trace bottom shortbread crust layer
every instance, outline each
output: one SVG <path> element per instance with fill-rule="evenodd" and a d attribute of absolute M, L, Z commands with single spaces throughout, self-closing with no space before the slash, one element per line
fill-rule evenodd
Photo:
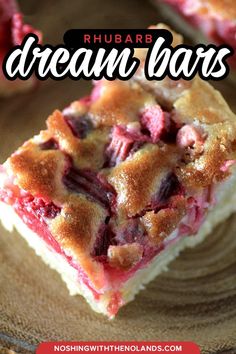
<path fill-rule="evenodd" d="M 209 212 L 205 221 L 196 235 L 185 237 L 178 239 L 161 252 L 144 268 L 139 270 L 127 281 L 123 285 L 119 290 L 122 297 L 122 303 L 125 304 L 134 299 L 135 295 L 148 283 L 161 273 L 166 270 L 169 263 L 177 257 L 182 250 L 188 247 L 193 247 L 204 240 L 205 237 L 212 231 L 214 227 L 232 214 L 236 209 L 236 194 L 234 194 L 236 186 L 236 175 L 230 177 L 228 181 L 221 184 L 217 191 L 218 204 Z M 113 292 L 109 290 L 100 296 L 99 300 L 96 300 L 93 293 L 84 283 L 79 280 L 77 270 L 70 266 L 62 255 L 56 253 L 35 233 L 29 229 L 10 206 L 0 203 L 0 219 L 7 230 L 11 232 L 15 227 L 28 243 L 43 260 L 47 264 L 53 269 L 57 270 L 66 284 L 71 295 L 81 294 L 86 299 L 94 311 L 105 314 L 112 317 L 108 309 L 109 305 L 112 300 Z"/>

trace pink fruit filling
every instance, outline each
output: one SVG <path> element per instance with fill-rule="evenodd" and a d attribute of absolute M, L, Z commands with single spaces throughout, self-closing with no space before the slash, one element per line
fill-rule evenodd
<path fill-rule="evenodd" d="M 67 188 L 73 192 L 80 193 L 86 195 L 90 199 L 98 203 L 110 212 L 113 210 L 115 202 L 115 192 L 112 186 L 108 184 L 108 182 L 105 183 L 104 178 L 100 178 L 96 173 L 90 170 L 78 170 L 74 168 L 70 168 L 66 173 L 63 178 L 63 182 Z"/>
<path fill-rule="evenodd" d="M 25 224 L 34 232 L 40 237 L 57 253 L 63 256 L 67 261 L 70 265 L 78 271 L 78 278 L 80 282 L 82 281 L 93 293 L 95 298 L 99 298 L 100 294 L 94 288 L 87 276 L 78 264 L 74 262 L 71 256 L 67 255 L 55 239 L 51 234 L 50 230 L 49 232 L 48 224 L 51 220 L 61 213 L 61 208 L 57 206 L 52 202 L 47 202 L 42 198 L 38 197 L 34 197 L 28 193 L 20 189 L 10 181 L 8 181 L 7 190 L 0 190 L 0 201 L 12 206 L 15 211 Z"/>
<path fill-rule="evenodd" d="M 64 118 L 71 129 L 75 137 L 82 139 L 86 137 L 88 133 L 92 128 L 92 124 L 88 117 L 76 117 L 72 115 L 64 115 Z"/>
<path fill-rule="evenodd" d="M 183 187 L 178 180 L 177 176 L 172 172 L 169 172 L 166 177 L 162 180 L 159 191 L 152 197 L 151 204 L 150 203 L 151 210 L 157 211 L 167 206 L 169 201 L 170 197 L 177 195 L 183 195 L 184 193 Z"/>
<path fill-rule="evenodd" d="M 51 202 L 46 202 L 41 198 L 34 197 L 30 195 L 29 196 L 25 195 L 27 196 L 23 197 L 15 202 L 14 207 L 20 210 L 29 212 L 29 214 L 33 215 L 41 221 L 43 222 L 46 219 L 52 219 L 54 218 L 60 213 L 61 209 L 53 203 Z"/>
<path fill-rule="evenodd" d="M 41 41 L 41 35 L 39 31 L 37 31 L 31 26 L 27 24 L 24 24 L 23 20 L 23 16 L 19 13 L 17 13 L 13 15 L 12 22 L 12 38 L 13 44 L 21 44 L 21 43 L 26 35 L 30 33 L 33 33 L 37 35 L 39 39 L 40 43 Z"/>
<path fill-rule="evenodd" d="M 106 224 L 102 225 L 96 238 L 96 240 L 92 254 L 97 260 L 103 262 L 103 263 L 107 261 L 107 253 L 109 246 L 114 245 L 122 245 L 129 244 L 134 242 L 138 242 L 140 244 L 146 244 L 147 242 L 146 232 L 137 218 L 133 218 L 128 220 L 125 226 L 118 227 L 114 227 L 114 222 L 112 227 L 112 224 L 108 221 L 115 221 L 115 217 L 108 220 Z"/>
<path fill-rule="evenodd" d="M 125 226 L 116 226 L 115 201 L 115 193 L 104 177 L 101 178 L 91 171 L 79 171 L 71 167 L 65 176 L 63 180 L 66 186 L 76 193 L 82 193 L 108 210 L 107 217 L 101 225 L 97 235 L 92 256 L 102 264 L 114 288 L 119 287 L 122 283 L 126 281 L 138 270 L 144 267 L 172 241 L 165 242 L 157 246 L 152 246 L 148 241 L 147 233 L 140 221 L 138 216 L 127 220 Z M 93 289 L 93 286 L 86 275 L 82 270 L 79 265 L 74 263 L 71 257 L 66 254 L 61 248 L 57 241 L 53 238 L 48 228 L 48 222 L 61 213 L 61 208 L 51 202 L 46 202 L 43 198 L 35 197 L 20 189 L 9 180 L 6 191 L 1 189 L 0 200 L 12 206 L 16 212 L 28 227 L 36 233 L 59 254 L 63 255 L 71 266 L 78 270 L 79 279 L 85 283 L 93 293 L 95 298 L 99 298 L 99 293 Z M 204 219 L 205 213 L 211 201 L 211 192 L 207 190 L 196 198 L 188 197 L 189 205 L 186 216 L 180 224 L 176 232 L 175 240 L 180 237 L 187 235 L 196 233 Z M 129 270 L 125 272 L 110 266 L 107 259 L 107 253 L 110 245 L 123 245 L 132 243 L 138 242 L 143 248 L 143 256 L 141 260 Z M 170 197 L 174 195 L 183 195 L 183 189 L 174 173 L 170 172 L 164 179 L 159 190 L 153 198 L 153 204 L 147 210 L 157 212 L 162 208 L 171 208 L 169 201 Z M 120 297 L 117 301 L 121 301 Z"/>
<path fill-rule="evenodd" d="M 165 134 L 169 131 L 170 125 L 170 114 L 166 112 L 163 111 L 159 105 L 155 105 L 155 106 L 148 107 L 148 108 L 144 110 L 141 116 L 141 122 L 143 126 L 143 128 L 147 130 L 150 134 L 151 140 L 153 143 L 157 143 L 159 140 L 163 138 Z"/>
<path fill-rule="evenodd" d="M 17 6 L 15 2 L 16 1 L 6 0 L 1 0 L 0 3 L 0 48 L 3 49 L 9 49 L 9 42 L 11 45 L 11 34 L 12 18 L 13 14 L 17 12 Z"/>
<path fill-rule="evenodd" d="M 103 263 L 105 268 L 109 272 L 109 276 L 115 284 L 119 284 L 124 281 L 125 281 L 139 269 L 143 267 L 165 248 L 171 241 L 166 240 L 162 243 L 156 246 L 152 245 L 148 240 L 147 232 L 140 220 L 140 216 L 149 211 L 154 211 L 155 214 L 162 209 L 173 208 L 170 198 L 174 196 L 182 198 L 184 194 L 184 190 L 174 173 L 170 172 L 163 180 L 158 192 L 153 197 L 152 202 L 141 214 L 126 220 L 125 226 L 117 226 L 116 215 L 114 215 L 108 220 L 107 224 L 102 225 L 97 236 L 92 254 L 96 260 Z M 201 195 L 194 197 L 189 197 L 186 215 L 183 219 L 175 232 L 174 240 L 187 235 L 192 235 L 196 233 L 204 220 L 205 215 L 211 201 L 211 193 L 207 188 Z M 136 242 L 143 247 L 143 256 L 140 262 L 131 269 L 125 272 L 111 267 L 108 262 L 107 255 L 109 246 L 132 244 L 132 243 Z"/>
<path fill-rule="evenodd" d="M 30 33 L 34 33 L 38 36 L 41 42 L 41 33 L 33 29 L 30 25 L 24 24 L 22 16 L 18 11 L 18 7 L 16 1 L 12 0 L 1 0 L 0 3 L 0 50 L 1 54 L 5 54 L 9 50 L 11 49 L 13 45 L 19 45 L 22 41 L 26 34 Z"/>
<path fill-rule="evenodd" d="M 130 155 L 139 149 L 145 142 L 149 141 L 149 138 L 141 133 L 139 130 L 130 129 L 122 125 L 118 125 L 113 128 L 111 136 L 111 141 L 105 152 L 105 162 L 104 167 L 112 167 L 123 161 Z"/>
<path fill-rule="evenodd" d="M 115 236 L 113 234 L 112 243 L 117 245 L 137 242 L 143 246 L 143 254 L 142 259 L 129 270 L 125 272 L 123 270 L 111 267 L 107 260 L 106 256 L 100 257 L 96 257 L 96 259 L 104 263 L 104 267 L 109 274 L 110 281 L 113 282 L 114 286 L 118 285 L 119 286 L 133 276 L 135 272 L 147 266 L 151 260 L 172 243 L 177 241 L 179 238 L 195 234 L 197 233 L 205 218 L 206 212 L 209 206 L 212 202 L 212 192 L 210 189 L 206 189 L 201 196 L 195 197 L 189 197 L 187 212 L 185 216 L 177 228 L 173 233 L 174 237 L 169 237 L 160 244 L 156 246 L 152 246 L 147 240 L 147 235 L 140 223 L 139 219 L 134 219 L 124 228 L 119 230 Z M 170 204 L 167 208 L 172 208 Z"/>
<path fill-rule="evenodd" d="M 8 52 L 13 46 L 21 44 L 22 40 L 28 33 L 32 33 L 36 34 L 41 42 L 42 37 L 40 32 L 36 30 L 32 27 L 30 25 L 24 24 L 22 14 L 18 12 L 18 8 L 17 4 L 15 0 L 0 0 L 0 80 L 4 80 L 4 83 L 6 83 L 5 77 L 2 71 L 2 64 L 5 57 Z"/>
<path fill-rule="evenodd" d="M 236 160 L 227 160 L 227 162 L 226 160 L 222 166 L 221 166 L 220 170 L 223 172 L 229 171 L 228 170 L 229 168 L 236 163 Z"/>
<path fill-rule="evenodd" d="M 115 236 L 115 240 L 117 245 L 122 245 L 129 244 L 134 242 L 138 242 L 139 244 L 144 245 L 147 243 L 146 232 L 141 224 L 138 219 L 139 218 L 133 218 L 127 221 L 127 225 L 124 227 L 118 228 Z"/>
<path fill-rule="evenodd" d="M 204 189 L 200 195 L 194 196 L 195 197 L 191 196 L 188 198 L 188 204 L 187 213 L 184 219 L 180 225 L 179 227 L 179 231 L 178 232 L 180 236 L 184 236 L 193 235 L 197 233 L 204 220 L 207 211 L 210 205 L 214 205 L 215 201 L 213 194 L 213 188 L 209 187 L 209 188 Z"/>
<path fill-rule="evenodd" d="M 51 244 L 56 251 L 61 253 L 60 247 L 51 235 L 48 229 L 47 225 L 49 220 L 55 218 L 60 212 L 62 209 L 51 202 L 47 202 L 42 198 L 38 197 L 34 197 L 28 193 L 20 189 L 16 186 L 8 184 L 6 191 L 1 189 L 0 200 L 12 206 L 16 212 L 30 229 L 41 236 L 47 243 Z"/>
<path fill-rule="evenodd" d="M 59 147 L 57 142 L 53 139 L 49 139 L 49 140 L 45 142 L 40 144 L 40 148 L 43 150 L 57 150 Z"/>
<path fill-rule="evenodd" d="M 102 224 L 96 236 L 96 238 L 92 254 L 96 259 L 102 261 L 106 261 L 107 252 L 110 245 L 116 245 L 115 236 L 114 232 L 113 232 L 108 224 L 110 219 L 107 219 L 104 224 Z"/>
<path fill-rule="evenodd" d="M 147 108 L 140 113 L 140 122 L 132 123 L 126 126 L 120 125 L 114 126 L 111 133 L 111 140 L 105 151 L 105 160 L 104 167 L 113 167 L 120 163 L 140 149 L 145 143 L 157 143 L 161 140 L 168 142 L 175 142 L 177 131 L 177 125 L 171 118 L 171 114 L 162 110 L 162 109 L 158 104 Z"/>

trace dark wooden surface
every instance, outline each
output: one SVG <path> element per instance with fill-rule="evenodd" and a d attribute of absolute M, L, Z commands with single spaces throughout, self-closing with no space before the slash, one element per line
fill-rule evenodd
<path fill-rule="evenodd" d="M 148 285 L 147 289 L 139 294 L 134 302 L 123 308 L 117 318 L 111 322 L 103 317 L 92 312 L 81 297 L 70 297 L 58 274 L 48 268 L 27 246 L 17 233 L 9 234 L 0 227 L 0 342 L 2 346 L 14 348 L 20 352 L 32 351 L 39 341 L 54 340 L 193 340 L 201 346 L 202 352 L 213 353 L 236 353 L 236 324 L 236 217 L 232 218 L 217 228 L 203 244 L 193 250 L 187 250 L 171 265 L 170 270 Z M 53 1 L 21 0 L 21 6 L 29 21 L 44 32 L 44 43 L 59 43 L 65 30 L 72 27 L 89 28 L 144 28 L 159 21 L 160 17 L 152 6 L 144 0 L 107 0 L 103 1 L 95 0 L 61 0 Z M 46 117 L 56 108 L 61 108 L 82 95 L 87 94 L 90 88 L 90 83 L 82 81 L 77 82 L 69 80 L 58 82 L 48 80 L 40 85 L 36 91 L 0 101 L 0 162 L 4 161 L 20 144 L 44 127 Z M 235 86 L 225 81 L 217 84 L 231 106 L 236 111 Z"/>

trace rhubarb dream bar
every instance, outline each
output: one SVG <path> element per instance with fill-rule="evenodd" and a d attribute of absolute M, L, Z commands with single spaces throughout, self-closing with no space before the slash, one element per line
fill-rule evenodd
<path fill-rule="evenodd" d="M 0 213 L 3 225 L 10 231 L 15 227 L 35 251 L 49 266 L 58 271 L 67 285 L 71 295 L 81 294 L 95 311 L 114 317 L 121 306 L 132 300 L 143 286 L 165 270 L 170 262 L 186 247 L 192 247 L 204 239 L 217 223 L 221 222 L 236 210 L 236 176 L 233 172 L 236 152 L 236 119 L 219 92 L 196 76 L 192 81 L 173 81 L 167 78 L 161 81 L 147 81 L 143 74 L 143 61 L 138 71 L 130 81 L 109 81 L 103 80 L 96 82 L 90 96 L 74 102 L 62 111 L 57 110 L 47 119 L 47 129 L 23 144 L 0 168 Z M 145 57 L 146 50 L 140 48 L 137 52 L 142 61 Z M 182 41 L 181 36 L 173 33 L 176 45 Z"/>
<path fill-rule="evenodd" d="M 204 34 L 208 38 L 209 42 L 213 42 L 219 44 L 227 44 L 236 50 L 236 0 L 152 0 L 158 7 L 159 11 L 169 18 L 181 31 L 192 38 L 196 42 L 200 42 L 204 41 L 204 37 L 200 33 Z M 232 67 L 236 71 L 236 52 L 230 59 L 229 61 Z"/>

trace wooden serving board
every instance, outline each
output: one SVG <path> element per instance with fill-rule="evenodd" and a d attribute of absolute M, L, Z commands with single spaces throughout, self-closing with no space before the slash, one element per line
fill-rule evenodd
<path fill-rule="evenodd" d="M 202 353 L 236 353 L 236 216 L 233 216 L 213 232 L 204 243 L 192 250 L 187 250 L 170 266 L 170 270 L 148 285 L 146 290 L 141 292 L 134 301 L 122 309 L 114 321 L 109 321 L 105 318 L 92 312 L 82 297 L 70 297 L 64 284 L 57 273 L 49 269 L 26 244 L 17 233 L 9 234 L 0 226 L 0 346 L 13 349 L 20 353 L 33 352 L 36 345 L 41 341 L 60 340 L 177 340 L 194 341 L 202 347 Z M 65 30 L 72 27 L 89 28 L 144 28 L 161 20 L 156 11 L 149 3 L 142 0 L 102 0 L 61 0 L 53 1 L 21 0 L 21 5 L 29 21 L 44 32 L 45 43 L 59 43 Z M 0 101 L 0 163 L 22 143 L 45 126 L 45 118 L 56 108 L 63 108 L 70 102 L 89 92 L 90 83 L 67 80 L 60 82 L 48 81 L 43 83 L 33 92 Z M 236 111 L 235 86 L 225 81 L 216 84 L 229 102 L 232 109 Z"/>

